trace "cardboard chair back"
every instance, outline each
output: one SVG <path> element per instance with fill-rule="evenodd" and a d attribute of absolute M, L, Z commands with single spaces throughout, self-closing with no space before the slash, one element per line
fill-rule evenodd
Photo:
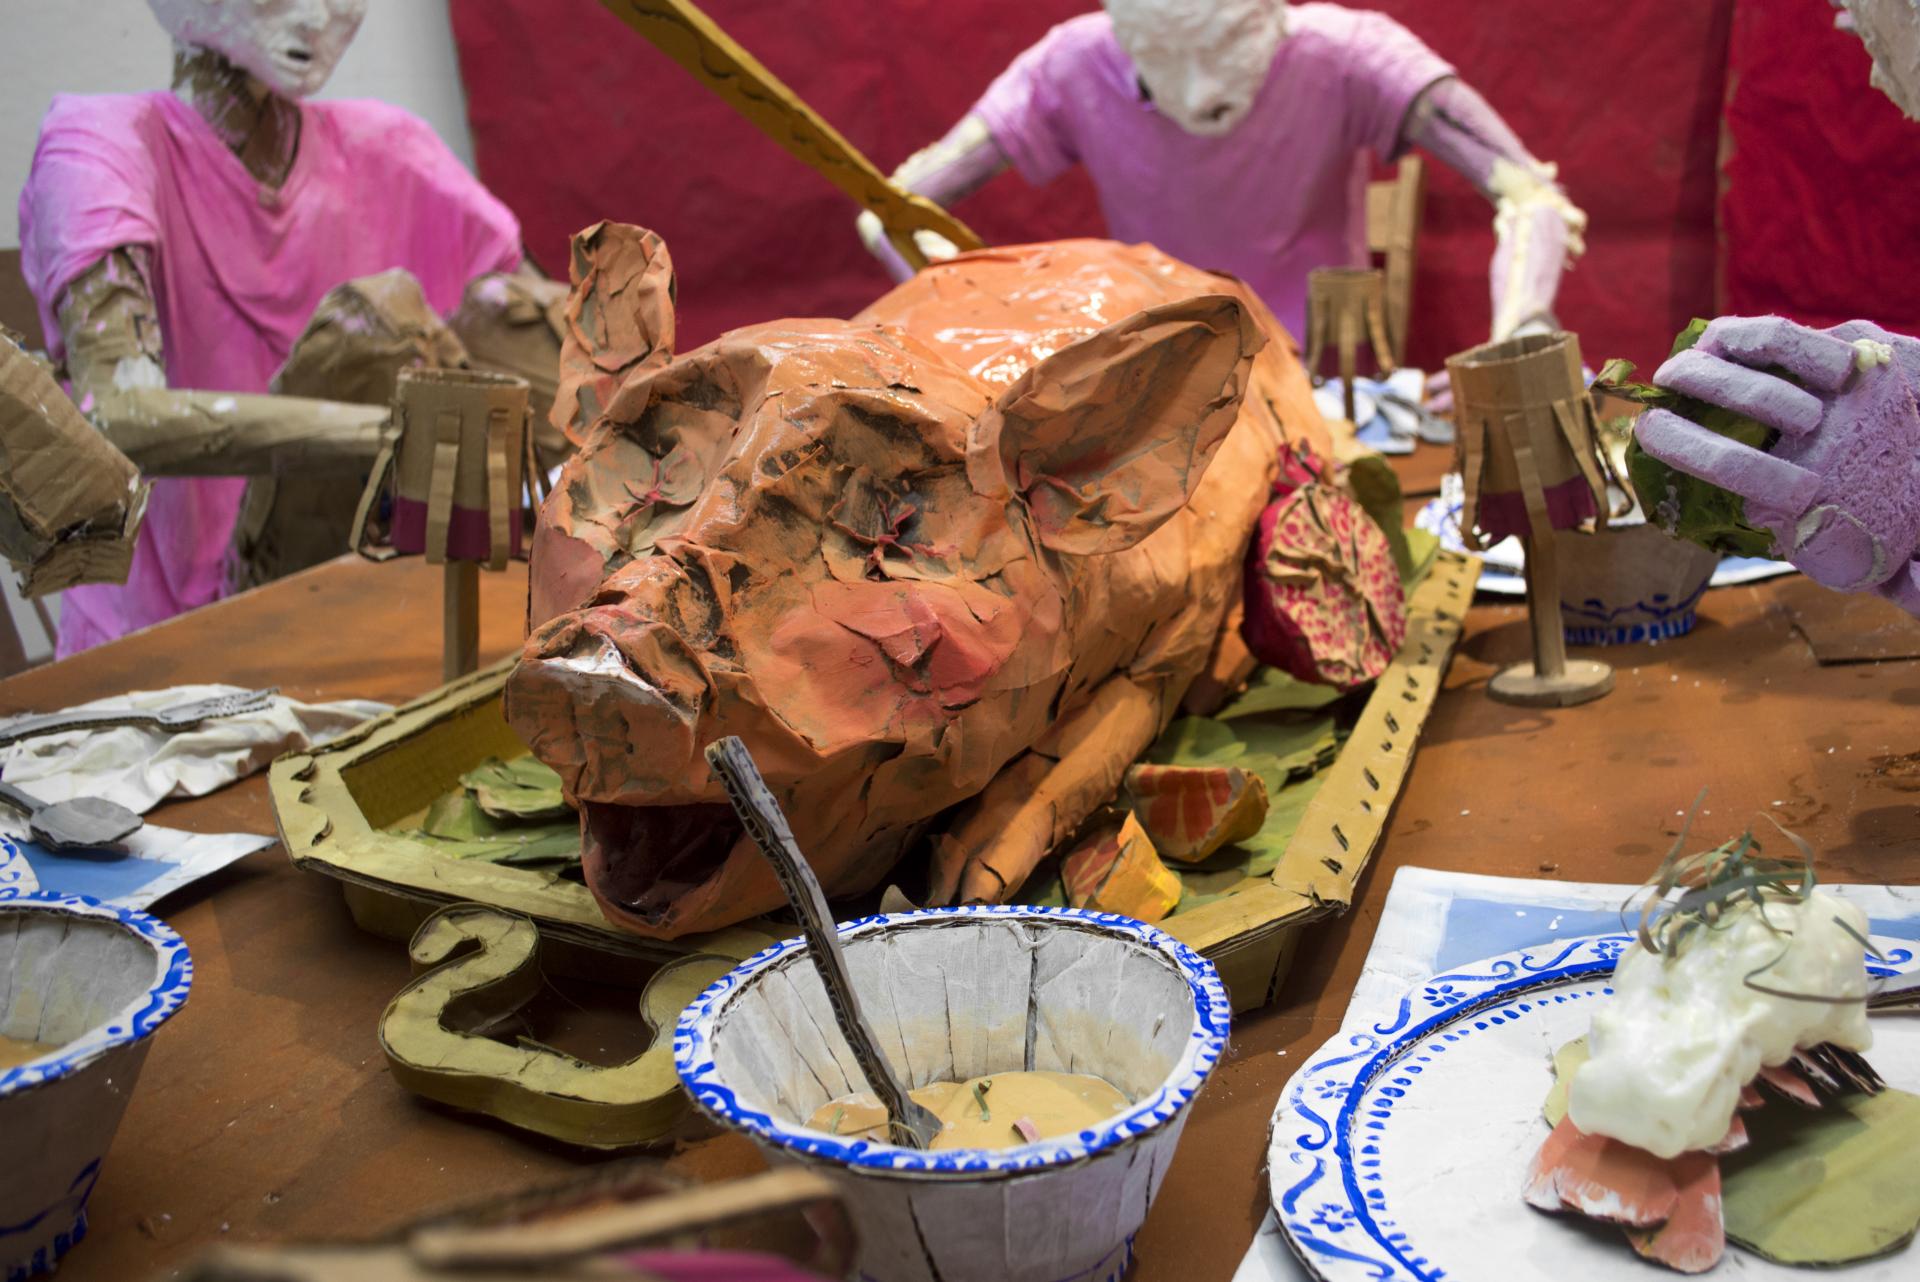
<path fill-rule="evenodd" d="M 1418 154 L 1401 157 L 1395 178 L 1368 184 L 1366 218 L 1369 255 L 1377 260 L 1385 275 L 1385 318 L 1393 362 L 1405 365 L 1416 262 L 1416 250 L 1424 209 L 1424 161 Z"/>

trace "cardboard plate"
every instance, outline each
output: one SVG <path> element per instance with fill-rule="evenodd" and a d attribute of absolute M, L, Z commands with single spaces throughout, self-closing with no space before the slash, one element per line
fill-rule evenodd
<path fill-rule="evenodd" d="M 490 757 L 511 758 L 527 751 L 503 718 L 500 697 L 512 659 L 426 695 L 319 748 L 282 757 L 271 768 L 269 788 L 281 838 L 295 865 L 338 878 L 358 924 L 376 934 L 405 941 L 431 913 L 452 902 L 478 902 L 526 914 L 542 928 L 541 964 L 556 972 L 643 982 L 660 963 L 706 953 L 739 961 L 798 930 L 790 924 L 758 918 L 715 932 L 665 942 L 627 934 L 607 923 L 585 886 L 550 873 L 445 858 L 421 843 L 386 832 L 456 785 L 460 775 Z M 1473 557 L 1443 552 L 1410 601 L 1407 641 L 1381 678 L 1272 877 L 1163 922 L 1163 929 L 1216 963 L 1237 1011 L 1264 1006 L 1278 990 L 1302 925 L 1344 911 L 1381 836 L 1461 631 L 1481 565 Z"/>

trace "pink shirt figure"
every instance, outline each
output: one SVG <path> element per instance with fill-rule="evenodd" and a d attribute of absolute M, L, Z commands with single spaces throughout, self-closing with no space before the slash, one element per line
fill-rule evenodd
<path fill-rule="evenodd" d="M 462 166 L 426 123 L 399 108 L 373 101 L 303 101 L 298 153 L 285 183 L 277 190 L 259 184 L 193 108 L 168 91 L 131 95 L 57 95 L 43 121 L 34 162 L 19 204 L 23 272 L 37 300 L 49 350 L 58 358 L 65 353 L 54 310 L 68 285 L 117 247 L 139 245 L 151 250 L 151 289 L 161 315 L 168 386 L 209 391 L 264 392 L 324 293 L 347 280 L 397 267 L 411 271 L 436 310 L 451 312 L 472 277 L 517 268 L 521 258 L 518 220 Z M 170 478 L 156 481 L 127 584 L 76 587 L 64 594 L 58 654 L 69 655 L 216 600 L 224 588 L 223 565 L 246 481 L 227 478 Z"/>
<path fill-rule="evenodd" d="M 1416 96 L 1454 70 L 1403 27 L 1385 15 L 1317 3 L 1288 6 L 1286 32 L 1266 81 L 1244 121 L 1224 137 L 1190 135 L 1163 116 L 1143 97 L 1134 66 L 1120 47 L 1104 11 L 1063 22 L 1013 62 L 972 109 L 1014 166 L 1033 184 L 1047 183 L 1078 162 L 1091 171 L 1111 236 L 1122 241 L 1145 241 L 1193 265 L 1234 275 L 1255 289 L 1295 336 L 1304 334 L 1306 278 L 1312 268 L 1364 264 L 1366 167 L 1363 149 L 1384 160 L 1395 154 L 1403 121 Z"/>

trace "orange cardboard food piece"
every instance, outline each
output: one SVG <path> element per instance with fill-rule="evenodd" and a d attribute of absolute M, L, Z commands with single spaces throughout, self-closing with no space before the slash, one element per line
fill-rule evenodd
<path fill-rule="evenodd" d="M 530 639 L 506 693 L 509 719 L 582 807 L 586 880 L 614 922 L 664 938 L 738 922 L 783 902 L 769 869 L 734 823 L 700 750 L 722 734 L 746 739 L 829 894 L 869 890 L 923 837 L 934 836 L 927 878 L 933 902 L 1005 899 L 1113 793 L 1214 655 L 1282 441 L 1324 451 L 1327 436 L 1288 338 L 1239 283 L 1187 267 L 1149 248 L 1082 240 L 970 253 L 924 271 L 850 321 L 784 320 L 735 331 L 670 362 L 672 284 L 657 237 L 604 224 L 576 241 L 574 316 L 556 418 L 606 397 L 542 514 L 533 549 Z"/>
<path fill-rule="evenodd" d="M 1686 1274 L 1704 1273 L 1714 1267 L 1725 1252 L 1726 1238 L 1722 1212 L 1722 1194 L 1719 1163 L 1711 1153 L 1685 1153 L 1672 1161 L 1677 1193 L 1671 1217 L 1655 1229 L 1629 1229 L 1626 1235 L 1637 1253 Z"/>
<path fill-rule="evenodd" d="M 1774 1066 L 1762 1065 L 1754 1082 L 1801 1107 L 1816 1110 L 1823 1108 L 1821 1098 L 1804 1076 L 1790 1063 Z"/>
<path fill-rule="evenodd" d="M 1623 1226 L 1651 1228 L 1671 1219 L 1680 1195 L 1674 1164 L 1645 1151 L 1601 1135 L 1582 1133 L 1564 1116 L 1537 1154 L 1528 1183 L 1528 1202 L 1544 1209 L 1568 1209 Z M 1548 1207 L 1549 1195 L 1558 1206 Z"/>
<path fill-rule="evenodd" d="M 1185 863 L 1202 862 L 1224 846 L 1259 833 L 1270 805 L 1264 780 L 1236 766 L 1140 765 L 1131 766 L 1124 779 L 1132 811 L 1162 857 Z"/>

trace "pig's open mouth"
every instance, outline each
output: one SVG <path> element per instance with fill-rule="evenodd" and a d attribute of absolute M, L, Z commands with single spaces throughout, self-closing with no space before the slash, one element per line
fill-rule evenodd
<path fill-rule="evenodd" d="M 583 803 L 583 870 L 590 887 L 600 898 L 651 924 L 662 924 L 685 894 L 713 878 L 720 870 L 745 830 L 727 804 L 695 804 L 671 806 L 632 806 L 590 801 Z"/>

